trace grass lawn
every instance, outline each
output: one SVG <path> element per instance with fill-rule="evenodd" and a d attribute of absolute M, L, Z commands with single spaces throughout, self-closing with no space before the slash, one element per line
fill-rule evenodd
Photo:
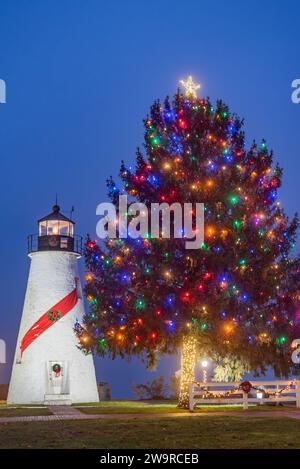
<path fill-rule="evenodd" d="M 198 418 L 192 417 L 182 417 L 158 419 L 136 420 L 115 420 L 35 422 L 25 423 L 11 423 L 1 427 L 0 448 L 100 448 L 104 449 L 159 448 L 200 448 L 300 448 L 300 421 L 284 418 L 253 418 L 249 419 L 237 416 L 199 416 Z"/>
<path fill-rule="evenodd" d="M 178 409 L 176 401 L 147 401 L 121 400 L 119 401 L 115 400 L 110 401 L 103 401 L 99 403 L 89 404 L 75 405 L 82 413 L 91 414 L 113 414 L 122 413 L 126 414 L 139 413 L 163 413 L 184 412 L 187 410 L 183 409 Z"/>
<path fill-rule="evenodd" d="M 180 413 L 187 412 L 187 410 L 177 408 L 177 401 L 131 401 L 121 400 L 119 401 L 103 401 L 99 403 L 89 404 L 75 405 L 82 413 L 89 414 L 115 414 L 120 413 L 127 414 L 140 413 L 138 414 L 149 413 L 163 413 L 163 414 L 176 412 Z M 241 405 L 210 405 L 198 407 L 194 411 L 197 412 L 237 411 L 239 412 L 243 410 Z M 258 406 L 254 405 L 249 407 L 249 411 L 283 410 L 296 410 L 295 406 L 266 406 L 268 405 Z"/>
<path fill-rule="evenodd" d="M 19 407 L 15 408 L 7 406 L 0 406 L 0 417 L 14 417 L 21 416 L 19 417 L 28 416 L 43 416 L 52 415 L 48 408 L 37 408 Z M 1 428 L 0 431 L 1 433 Z"/>

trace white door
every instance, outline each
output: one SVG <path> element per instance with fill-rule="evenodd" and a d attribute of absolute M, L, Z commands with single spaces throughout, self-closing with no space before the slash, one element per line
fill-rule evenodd
<path fill-rule="evenodd" d="M 64 367 L 64 363 L 60 361 L 51 361 L 49 364 L 49 380 L 50 394 L 63 394 L 63 387 Z"/>

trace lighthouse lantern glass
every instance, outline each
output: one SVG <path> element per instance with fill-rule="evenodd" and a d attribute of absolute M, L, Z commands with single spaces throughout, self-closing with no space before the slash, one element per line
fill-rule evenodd
<path fill-rule="evenodd" d="M 74 237 L 74 224 L 68 221 L 58 220 L 44 220 L 39 223 L 39 236 L 45 236 L 58 235 Z"/>

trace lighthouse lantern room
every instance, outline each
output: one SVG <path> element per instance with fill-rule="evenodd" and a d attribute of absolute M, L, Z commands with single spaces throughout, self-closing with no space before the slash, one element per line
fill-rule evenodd
<path fill-rule="evenodd" d="M 55 250 L 70 251 L 74 251 L 81 255 L 82 249 L 82 237 L 74 234 L 74 228 L 75 222 L 61 213 L 60 208 L 57 204 L 55 204 L 50 214 L 38 220 L 38 235 L 29 235 L 28 240 L 28 251 L 31 252 L 36 250 L 43 251 Z"/>
<path fill-rule="evenodd" d="M 25 404 L 37 403 L 49 405 L 68 404 L 79 402 L 94 402 L 99 400 L 92 354 L 86 355 L 78 348 L 78 341 L 74 331 L 76 321 L 81 322 L 84 312 L 81 285 L 78 270 L 78 260 L 81 256 L 82 248 L 82 238 L 74 234 L 74 221 L 60 213 L 60 208 L 56 203 L 51 213 L 38 221 L 38 234 L 28 236 L 28 254 L 31 260 L 29 275 L 9 389 L 8 403 Z"/>

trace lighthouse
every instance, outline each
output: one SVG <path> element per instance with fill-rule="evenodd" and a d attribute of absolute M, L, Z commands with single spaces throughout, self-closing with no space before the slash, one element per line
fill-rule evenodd
<path fill-rule="evenodd" d="M 91 354 L 86 355 L 78 348 L 78 340 L 74 332 L 74 325 L 77 321 L 81 322 L 84 312 L 81 284 L 78 271 L 78 261 L 82 253 L 82 238 L 74 234 L 74 221 L 62 214 L 59 205 L 55 204 L 51 213 L 38 221 L 38 234 L 28 236 L 28 252 L 31 262 L 27 286 L 8 395 L 8 404 L 23 404 L 68 405 L 81 402 L 95 402 L 99 401 L 93 358 Z"/>

